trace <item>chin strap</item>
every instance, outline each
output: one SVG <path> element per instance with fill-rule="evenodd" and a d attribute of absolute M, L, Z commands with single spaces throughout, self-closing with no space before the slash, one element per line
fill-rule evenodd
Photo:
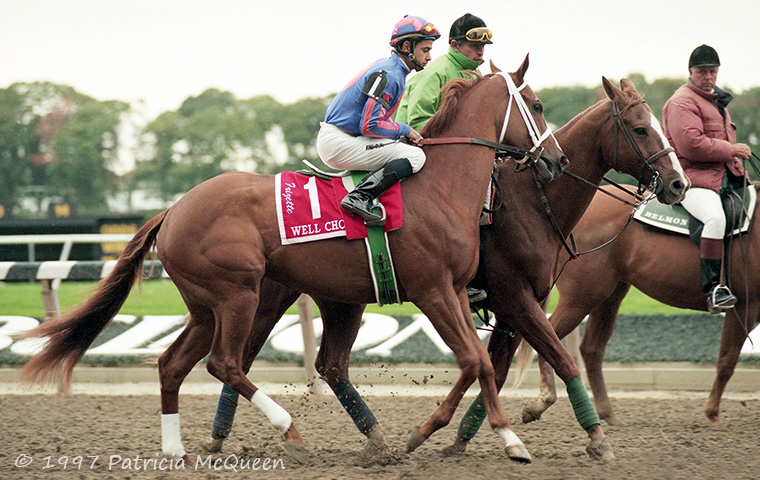
<path fill-rule="evenodd" d="M 413 53 L 411 52 L 396 51 L 397 53 L 398 54 L 405 57 L 412 62 L 414 66 L 416 71 L 420 71 L 424 69 L 424 66 L 420 65 L 416 60 Z"/>
<path fill-rule="evenodd" d="M 424 69 L 424 66 L 420 65 L 416 60 L 413 53 L 414 48 L 414 44 L 410 41 L 410 52 L 405 52 L 398 49 L 394 48 L 394 50 L 398 55 L 406 57 L 410 61 L 412 62 L 414 66 L 416 71 L 420 71 Z"/>
<path fill-rule="evenodd" d="M 423 70 L 424 68 L 424 66 L 420 65 L 416 60 L 413 54 L 411 53 L 409 53 L 408 58 L 411 60 L 415 67 L 415 70 L 418 71 L 418 72 Z"/>

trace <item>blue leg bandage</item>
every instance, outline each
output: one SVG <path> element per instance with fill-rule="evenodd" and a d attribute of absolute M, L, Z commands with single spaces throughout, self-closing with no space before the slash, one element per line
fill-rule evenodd
<path fill-rule="evenodd" d="M 226 439 L 230 433 L 234 419 L 235 414 L 238 403 L 239 394 L 225 384 L 220 395 L 217 409 L 213 423 L 212 430 L 212 438 L 217 439 Z"/>

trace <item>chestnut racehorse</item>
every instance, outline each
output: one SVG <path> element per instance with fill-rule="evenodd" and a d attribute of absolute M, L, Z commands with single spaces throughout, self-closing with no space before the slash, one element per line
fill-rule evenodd
<path fill-rule="evenodd" d="M 569 263 L 557 284 L 560 298 L 550 320 L 560 338 L 568 334 L 588 315 L 586 327 L 580 349 L 600 417 L 613 425 L 621 423 L 613 411 L 602 374 L 602 366 L 606 345 L 612 335 L 621 303 L 632 285 L 654 299 L 671 306 L 707 312 L 706 300 L 701 288 L 699 247 L 687 237 L 666 233 L 638 222 L 631 222 L 622 234 L 607 247 Z M 737 306 L 725 313 L 717 363 L 717 374 L 704 410 L 711 424 L 718 424 L 720 420 L 720 401 L 725 388 L 732 375 L 748 333 L 758 321 L 760 313 L 760 250 L 760 223 L 755 218 L 749 232 L 732 240 L 730 252 L 730 283 L 732 291 L 738 298 Z M 602 195 L 596 195 L 574 232 L 579 249 L 587 249 L 622 228 L 632 211 Z M 529 403 L 527 416 L 537 418 L 557 399 L 550 367 L 539 357 L 541 376 L 541 392 L 538 398 Z"/>
<path fill-rule="evenodd" d="M 482 260 L 486 267 L 489 306 L 499 319 L 489 347 L 501 375 L 499 386 L 504 382 L 509 360 L 520 337 L 513 339 L 502 334 L 507 324 L 526 336 L 533 346 L 553 360 L 553 364 L 569 382 L 581 375 L 572 358 L 563 347 L 538 304 L 550 291 L 554 261 L 561 253 L 561 243 L 547 217 L 544 204 L 531 175 L 514 173 L 514 162 L 498 162 L 498 180 L 506 207 L 496 211 L 492 225 L 483 229 Z M 682 198 L 687 182 L 661 131 L 659 124 L 629 81 L 621 80 L 622 91 L 603 78 L 603 84 L 608 98 L 580 114 L 562 129 L 561 144 L 574 153 L 569 170 L 597 185 L 612 166 L 650 183 L 654 169 L 659 176 L 656 182 L 661 201 L 673 204 Z M 364 306 L 339 304 L 314 298 L 322 314 L 324 329 L 316 365 L 318 371 L 340 398 L 342 389 L 352 387 L 348 378 L 348 363 L 351 342 L 336 344 L 336 337 L 354 339 L 358 331 Z M 545 187 L 560 229 L 570 232 L 593 195 L 593 188 L 562 177 Z M 260 307 L 252 333 L 248 368 L 282 313 L 298 298 L 299 292 L 276 284 L 269 284 L 272 302 Z M 204 444 L 211 451 L 219 451 L 231 428 L 237 395 L 225 386 L 220 399 L 211 439 Z M 586 451 L 594 458 L 609 458 L 613 455 L 600 428 L 592 425 L 589 433 L 592 439 Z M 375 419 L 357 393 L 351 405 L 341 401 L 360 430 L 367 418 Z M 461 450 L 474 432 L 469 425 L 453 449 Z M 482 421 L 477 413 L 469 413 L 467 422 L 479 426 Z M 526 461 L 531 459 L 508 449 L 507 454 L 515 460 Z M 413 450 L 418 444 L 413 430 L 406 449 Z M 624 146 L 625 130 L 630 134 L 636 146 Z M 377 447 L 370 437 L 369 447 Z M 653 171 L 645 166 L 650 161 Z M 482 402 L 475 410 L 482 411 Z"/>
<path fill-rule="evenodd" d="M 168 456 L 189 461 L 181 440 L 177 393 L 188 372 L 208 354 L 207 369 L 211 374 L 258 407 L 284 436 L 286 451 L 299 461 L 305 460 L 305 447 L 289 413 L 254 385 L 243 372 L 248 337 L 262 294 L 262 281 L 267 279 L 322 299 L 355 305 L 376 301 L 363 242 L 353 242 L 340 238 L 282 246 L 275 207 L 275 177 L 238 172 L 218 175 L 194 188 L 168 209 L 147 222 L 128 243 L 111 274 L 99 286 L 95 294 L 74 311 L 44 323 L 22 336 L 48 338 L 43 350 L 28 361 L 20 376 L 28 381 L 62 380 L 68 386 L 74 366 L 119 310 L 142 270 L 143 260 L 155 244 L 161 261 L 190 311 L 186 328 L 158 360 L 161 389 L 162 452 Z M 478 268 L 479 216 L 494 164 L 494 147 L 468 143 L 426 146 L 426 167 L 402 183 L 404 227 L 388 233 L 389 246 L 393 253 L 401 299 L 415 303 L 427 317 L 457 357 L 462 373 L 449 394 L 422 427 L 417 428 L 419 443 L 448 422 L 468 387 L 478 379 L 484 397 L 490 423 L 510 448 L 525 449 L 510 427 L 498 398 L 492 363 L 471 321 L 465 287 Z M 438 137 L 469 137 L 501 144 L 520 154 L 544 182 L 559 176 L 568 161 L 545 123 L 539 100 L 523 80 L 529 63 L 527 57 L 516 73 L 466 79 L 453 84 L 436 117 L 431 120 Z"/>

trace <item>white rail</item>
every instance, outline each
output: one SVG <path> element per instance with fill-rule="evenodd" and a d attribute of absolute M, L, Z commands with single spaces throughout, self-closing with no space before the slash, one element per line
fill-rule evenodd
<path fill-rule="evenodd" d="M 43 235 L 31 234 L 26 235 L 6 235 L 0 236 L 0 245 L 27 245 L 28 249 L 28 261 L 32 262 L 35 261 L 35 245 L 42 244 L 62 244 L 63 246 L 59 260 L 64 261 L 68 260 L 73 243 L 124 243 L 129 241 L 133 236 L 133 234 L 47 234 Z"/>
<path fill-rule="evenodd" d="M 74 243 L 82 244 L 93 243 L 124 243 L 129 241 L 133 236 L 133 234 L 47 234 L 43 235 L 33 234 L 25 235 L 6 235 L 0 236 L 0 245 L 20 245 L 25 244 L 28 248 L 28 261 L 33 262 L 36 260 L 35 255 L 35 245 L 42 244 L 62 244 L 62 249 L 59 258 L 60 261 L 68 261 L 71 250 Z M 56 279 L 52 285 L 53 290 L 57 290 L 60 285 L 60 279 Z"/>
<path fill-rule="evenodd" d="M 42 300 L 46 318 L 61 314 L 57 295 L 57 290 L 62 279 L 66 278 L 74 263 L 97 263 L 110 264 L 115 262 L 72 262 L 68 261 L 69 254 L 74 243 L 126 243 L 135 235 L 131 234 L 58 234 L 36 235 L 0 235 L 0 245 L 29 245 L 29 262 L 37 263 L 34 265 L 16 262 L 28 268 L 35 269 L 35 276 L 42 284 Z M 306 295 L 301 295 L 298 301 L 299 315 L 303 333 L 304 349 L 304 361 L 307 380 L 313 393 L 317 393 L 318 385 L 322 385 L 314 367 L 316 356 L 316 341 L 313 329 L 313 307 L 311 299 Z M 59 262 L 42 262 L 52 267 L 48 271 L 63 272 L 67 273 L 46 274 L 41 277 L 38 272 L 41 267 L 40 262 L 35 262 L 34 253 L 34 246 L 39 244 L 63 244 Z M 0 271 L 3 271 L 3 264 L 9 264 L 13 262 L 0 262 Z M 161 277 L 168 278 L 161 267 Z M 61 270 L 57 267 L 66 267 Z"/>

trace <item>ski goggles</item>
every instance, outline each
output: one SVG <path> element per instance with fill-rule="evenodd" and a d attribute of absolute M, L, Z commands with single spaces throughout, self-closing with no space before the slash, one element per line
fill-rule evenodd
<path fill-rule="evenodd" d="M 486 27 L 478 27 L 468 30 L 464 37 L 464 39 L 475 42 L 492 43 L 490 41 L 492 37 L 492 31 Z"/>

